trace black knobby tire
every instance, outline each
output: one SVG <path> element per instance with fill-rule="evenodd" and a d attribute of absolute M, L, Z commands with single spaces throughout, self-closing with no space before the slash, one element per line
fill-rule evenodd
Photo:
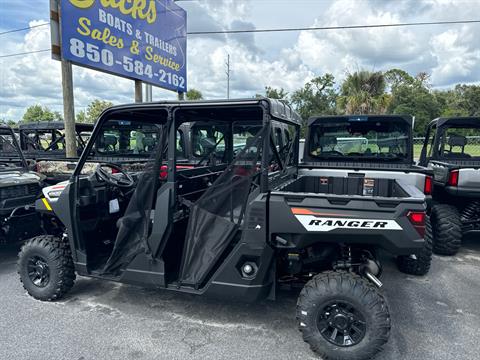
<path fill-rule="evenodd" d="M 308 343 L 311 349 L 325 360 L 329 359 L 350 360 L 354 359 L 358 360 L 369 359 L 379 352 L 384 344 L 388 341 L 391 325 L 391 321 L 387 304 L 384 298 L 376 288 L 365 279 L 356 274 L 344 272 L 325 272 L 317 275 L 305 285 L 300 294 L 297 304 L 297 318 L 304 341 Z M 343 342 L 341 333 L 333 338 L 336 325 L 340 325 L 340 329 L 348 326 L 343 330 L 346 334 L 348 329 L 353 327 L 354 331 L 350 340 L 354 339 L 351 344 L 338 344 Z M 345 309 L 349 309 L 345 317 L 350 320 L 350 328 L 344 321 L 339 324 L 329 325 L 333 312 L 339 310 L 344 313 Z M 338 315 L 334 315 L 334 321 Z"/>
<path fill-rule="evenodd" d="M 45 301 L 51 301 L 59 299 L 67 293 L 72 288 L 75 278 L 74 266 L 70 247 L 67 241 L 51 235 L 41 235 L 33 238 L 27 241 L 22 247 L 20 252 L 17 266 L 21 281 L 26 291 L 32 296 L 37 299 Z"/>
<path fill-rule="evenodd" d="M 426 220 L 425 227 L 424 246 L 418 253 L 414 254 L 416 258 L 412 258 L 411 256 L 401 256 L 397 257 L 397 265 L 400 271 L 407 274 L 421 276 L 426 275 L 429 271 L 431 265 L 432 257 L 432 249 L 433 245 L 432 234 L 432 225 L 428 216 Z"/>
<path fill-rule="evenodd" d="M 446 204 L 437 204 L 432 207 L 431 219 L 433 231 L 433 252 L 440 255 L 455 255 L 461 247 L 462 233 L 460 215 L 458 211 L 454 206 Z"/>

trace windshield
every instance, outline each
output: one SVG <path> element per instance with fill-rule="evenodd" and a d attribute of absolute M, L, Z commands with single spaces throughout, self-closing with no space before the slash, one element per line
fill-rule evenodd
<path fill-rule="evenodd" d="M 310 139 L 309 152 L 311 156 L 324 159 L 333 159 L 337 160 L 342 159 L 389 160 L 407 160 L 409 155 L 409 140 L 410 126 L 404 119 L 391 117 L 381 118 L 377 117 L 373 118 L 356 116 L 348 118 L 343 117 L 335 118 L 327 118 L 319 119 L 310 126 Z"/>
<path fill-rule="evenodd" d="M 449 159 L 468 160 L 478 160 L 480 157 L 480 128 L 459 126 L 448 126 L 443 132 L 440 143 L 440 149 L 439 153 L 441 157 Z"/>
<path fill-rule="evenodd" d="M 156 147 L 160 137 L 160 131 L 161 127 L 155 124 L 139 122 L 140 121 L 113 120 L 109 120 L 103 125 L 95 144 L 94 150 L 97 156 L 121 157 L 144 158 L 148 158 L 152 157 L 153 152 Z"/>

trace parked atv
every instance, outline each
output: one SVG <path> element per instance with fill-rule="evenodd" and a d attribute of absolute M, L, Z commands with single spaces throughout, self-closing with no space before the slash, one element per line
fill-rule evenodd
<path fill-rule="evenodd" d="M 462 236 L 469 234 L 480 234 L 480 117 L 455 117 L 453 118 L 438 118 L 429 123 L 420 159 L 420 165 L 429 167 L 434 173 L 434 188 L 433 195 L 434 203 L 431 213 L 431 218 L 433 229 L 433 251 L 438 254 L 445 255 L 455 255 L 461 246 Z"/>
<path fill-rule="evenodd" d="M 316 353 L 325 358 L 346 359 L 367 359 L 377 353 L 388 339 L 391 325 L 388 307 L 380 289 L 381 264 L 376 256 L 377 250 L 384 249 L 396 255 L 410 255 L 425 247 L 425 195 L 415 187 L 406 185 L 395 179 L 377 179 L 365 190 L 364 179 L 298 171 L 300 117 L 284 103 L 267 99 L 226 101 L 179 102 L 117 106 L 106 111 L 100 118 L 71 178 L 67 183 L 44 189 L 45 197 L 36 202 L 37 211 L 56 218 L 64 227 L 63 234 L 36 237 L 25 244 L 19 255 L 18 268 L 23 286 L 36 299 L 51 301 L 63 297 L 74 284 L 75 274 L 180 292 L 253 302 L 265 298 L 274 300 L 279 287 L 303 286 L 297 305 L 297 320 L 304 339 Z M 120 128 L 134 124 L 144 132 L 158 130 L 159 136 L 155 151 L 144 155 L 143 167 L 128 171 L 108 155 L 101 161 L 101 153 L 92 152 L 95 143 L 113 126 Z M 179 146 L 177 129 L 187 123 L 194 136 L 191 145 L 199 157 L 187 167 L 184 158 L 178 163 Z M 288 140 L 282 146 L 274 141 L 275 127 L 288 131 Z M 84 171 L 85 164 L 93 156 L 100 162 L 93 172 Z M 240 152 L 236 147 L 242 140 L 245 144 Z"/>
<path fill-rule="evenodd" d="M 333 192 L 342 191 L 342 187 L 335 189 L 335 184 L 329 180 L 333 177 L 340 177 L 350 182 L 348 189 L 349 194 L 361 194 L 368 197 L 384 194 L 388 196 L 396 196 L 394 188 L 389 188 L 389 183 L 393 180 L 404 187 L 415 187 L 425 195 L 427 204 L 431 203 L 432 183 L 432 171 L 425 168 L 415 165 L 413 158 L 413 120 L 411 116 L 386 115 L 347 115 L 343 116 L 335 116 L 313 117 L 309 120 L 304 148 L 303 161 L 299 170 L 299 174 L 308 173 L 322 177 L 320 187 L 328 185 Z M 396 258 L 399 270 L 407 274 L 424 275 L 429 272 L 432 256 L 432 238 L 430 222 L 427 216 L 424 247 L 415 253 L 407 255 L 400 255 Z"/>
<path fill-rule="evenodd" d="M 12 129 L 6 126 L 0 125 L 0 244 L 14 242 L 34 236 L 38 235 L 41 231 L 39 216 L 35 211 L 33 204 L 40 193 L 43 177 L 36 173 L 28 170 L 27 163 L 21 152 L 16 138 Z"/>

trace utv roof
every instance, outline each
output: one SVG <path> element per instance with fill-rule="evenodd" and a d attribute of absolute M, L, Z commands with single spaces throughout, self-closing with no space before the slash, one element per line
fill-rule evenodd
<path fill-rule="evenodd" d="M 20 124 L 19 127 L 20 130 L 63 130 L 65 126 L 63 121 L 42 121 L 38 122 L 35 122 Z M 93 131 L 93 124 L 79 123 L 75 123 L 75 127 L 77 131 Z"/>
<path fill-rule="evenodd" d="M 1 124 L 0 125 L 0 129 L 3 130 L 13 130 L 12 128 L 7 125 Z"/>
<path fill-rule="evenodd" d="M 429 125 L 431 125 L 436 124 L 437 126 L 452 125 L 459 125 L 469 127 L 471 126 L 480 127 L 480 117 L 441 117 L 435 119 L 431 121 Z"/>
<path fill-rule="evenodd" d="M 385 120 L 390 119 L 402 119 L 410 125 L 413 123 L 413 117 L 409 115 L 370 115 L 340 115 L 318 116 L 314 116 L 309 118 L 308 122 L 308 126 L 312 125 L 313 123 L 332 120 L 335 119 L 357 121 L 363 121 L 379 119 Z"/>
<path fill-rule="evenodd" d="M 121 110 L 133 110 L 138 109 L 144 110 L 160 106 L 173 109 L 176 108 L 196 108 L 216 106 L 235 106 L 248 105 L 252 106 L 256 105 L 265 107 L 271 116 L 298 125 L 302 124 L 300 115 L 293 110 L 291 106 L 287 104 L 282 100 L 263 98 L 245 99 L 221 100 L 180 101 L 170 101 L 129 104 L 114 106 L 106 110 L 105 112 L 113 112 Z"/>

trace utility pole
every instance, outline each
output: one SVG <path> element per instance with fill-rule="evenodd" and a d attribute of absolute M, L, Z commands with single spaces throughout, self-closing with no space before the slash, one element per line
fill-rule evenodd
<path fill-rule="evenodd" d="M 230 65 L 230 56 L 231 55 L 227 54 L 227 60 L 225 64 L 226 68 L 227 82 L 227 99 L 230 99 L 230 72 L 231 74 Z"/>

